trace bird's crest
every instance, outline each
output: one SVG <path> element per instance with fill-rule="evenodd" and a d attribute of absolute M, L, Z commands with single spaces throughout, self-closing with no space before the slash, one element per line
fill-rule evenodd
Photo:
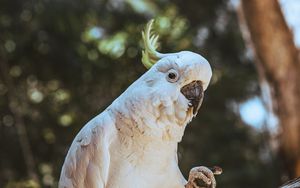
<path fill-rule="evenodd" d="M 158 60 L 162 58 L 163 54 L 160 53 L 156 51 L 156 50 L 158 46 L 158 39 L 159 35 L 154 35 L 156 34 L 151 33 L 152 27 L 154 21 L 152 18 L 147 24 L 145 29 L 146 30 L 142 31 L 142 35 L 144 46 L 145 49 L 142 52 L 142 62 L 144 66 L 148 69 L 150 69 Z"/>

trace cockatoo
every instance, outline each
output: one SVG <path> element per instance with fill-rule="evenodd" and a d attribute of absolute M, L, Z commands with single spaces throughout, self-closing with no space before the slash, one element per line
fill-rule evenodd
<path fill-rule="evenodd" d="M 191 170 L 188 181 L 185 180 L 178 166 L 177 151 L 178 144 L 182 139 L 186 125 L 196 116 L 202 102 L 204 92 L 208 86 L 212 75 L 212 71 L 209 62 L 199 54 L 188 51 L 164 54 L 156 51 L 158 35 L 152 35 L 151 31 L 153 20 L 151 20 L 142 33 L 145 49 L 142 54 L 142 62 L 149 70 L 145 73 L 131 85 L 109 106 L 101 113 L 87 123 L 76 136 L 68 152 L 63 165 L 59 182 L 59 188 L 186 188 L 192 188 L 201 187 L 197 183 L 200 179 L 207 187 L 216 187 L 213 171 L 205 167 L 196 167 Z"/>

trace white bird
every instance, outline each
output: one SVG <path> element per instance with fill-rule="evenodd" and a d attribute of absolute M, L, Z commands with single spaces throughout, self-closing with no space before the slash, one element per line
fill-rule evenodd
<path fill-rule="evenodd" d="M 181 140 L 186 126 L 197 113 L 201 104 L 204 92 L 208 86 L 212 75 L 211 68 L 207 60 L 200 55 L 189 51 L 184 51 L 176 53 L 163 54 L 156 51 L 158 36 L 151 35 L 151 27 L 154 20 L 150 20 L 143 34 L 144 48 L 142 62 L 149 70 L 137 80 L 124 92 L 105 110 L 86 124 L 75 138 L 69 150 L 62 168 L 59 184 L 59 188 L 173 188 L 196 187 L 196 179 L 200 179 L 210 187 L 215 187 L 215 181 L 212 171 L 205 167 L 199 167 L 191 170 L 189 182 L 185 180 L 178 166 L 177 153 L 178 144 Z"/>

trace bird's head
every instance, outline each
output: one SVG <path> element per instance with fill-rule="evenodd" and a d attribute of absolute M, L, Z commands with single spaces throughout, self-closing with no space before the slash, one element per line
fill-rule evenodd
<path fill-rule="evenodd" d="M 148 72 L 145 77 L 146 84 L 160 91 L 160 92 L 156 94 L 169 98 L 173 103 L 179 101 L 183 96 L 188 106 L 186 110 L 187 112 L 191 110 L 194 117 L 196 115 L 201 105 L 204 96 L 204 92 L 207 88 L 211 78 L 212 72 L 208 61 L 198 54 L 188 51 L 177 52 L 161 58 L 157 63 L 152 66 Z"/>
<path fill-rule="evenodd" d="M 157 45 L 158 35 L 152 35 L 151 31 L 153 20 L 150 20 L 146 27 L 145 31 L 142 32 L 143 41 L 145 46 L 143 53 L 142 61 L 146 68 L 150 69 L 146 80 L 147 84 L 155 88 L 160 88 L 161 92 L 161 95 L 167 94 L 174 103 L 184 96 L 188 105 L 186 112 L 192 111 L 193 116 L 196 115 L 202 103 L 204 92 L 207 88 L 212 75 L 212 71 L 210 65 L 207 60 L 200 55 L 196 53 L 188 51 L 183 51 L 175 53 L 171 53 L 163 54 L 156 51 Z"/>
<path fill-rule="evenodd" d="M 152 129 L 162 129 L 170 135 L 166 137 L 176 137 L 178 141 L 181 139 L 185 126 L 197 113 L 201 105 L 204 96 L 204 92 L 207 88 L 212 75 L 212 70 L 207 60 L 200 55 L 196 53 L 188 51 L 183 51 L 176 53 L 171 53 L 163 54 L 156 51 L 158 35 L 151 35 L 151 28 L 153 21 L 152 19 L 147 25 L 145 30 L 142 34 L 145 47 L 143 54 L 142 61 L 145 67 L 149 69 L 145 74 L 129 87 L 125 93 L 126 98 L 130 101 L 130 105 L 127 104 L 126 106 L 134 109 L 134 113 L 138 118 L 142 118 L 142 122 Z"/>

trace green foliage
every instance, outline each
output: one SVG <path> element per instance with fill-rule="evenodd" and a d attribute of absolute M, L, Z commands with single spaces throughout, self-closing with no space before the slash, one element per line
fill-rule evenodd
<path fill-rule="evenodd" d="M 33 180 L 28 180 L 26 181 L 20 181 L 16 182 L 12 181 L 8 183 L 7 184 L 5 187 L 6 188 L 40 188 L 39 184 Z"/>
<path fill-rule="evenodd" d="M 211 62 L 214 74 L 211 85 L 206 93 L 206 97 L 198 116 L 188 127 L 183 141 L 180 145 L 179 156 L 180 165 L 186 176 L 190 168 L 197 165 L 220 165 L 225 173 L 218 178 L 219 187 L 275 187 L 278 179 L 278 170 L 276 160 L 272 155 L 266 157 L 270 152 L 266 141 L 268 137 L 265 132 L 257 131 L 243 123 L 235 109 L 236 104 L 259 93 L 255 70 L 246 54 L 239 30 L 236 15 L 225 0 L 174 1 L 166 0 L 125 0 L 56 1 L 39 0 L 35 1 L 5 0 L 0 2 L 0 63 L 8 64 L 8 73 L 11 79 L 15 97 L 10 97 L 9 87 L 2 72 L 0 76 L 0 158 L 0 187 L 25 187 L 33 181 L 24 181 L 28 176 L 15 126 L 16 120 L 9 107 L 17 108 L 22 116 L 31 145 L 37 170 L 42 187 L 55 187 L 65 155 L 75 135 L 86 122 L 104 109 L 136 79 L 146 71 L 141 62 L 141 30 L 150 18 L 156 18 L 155 29 L 160 35 L 160 48 L 162 52 L 173 52 L 186 49 L 203 54 Z"/>

